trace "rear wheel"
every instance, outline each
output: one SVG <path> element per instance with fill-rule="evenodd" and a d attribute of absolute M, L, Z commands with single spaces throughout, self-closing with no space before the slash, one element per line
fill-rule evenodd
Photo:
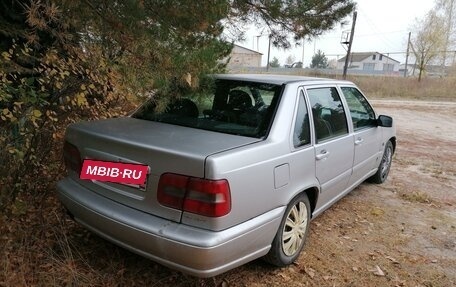
<path fill-rule="evenodd" d="M 378 168 L 377 172 L 373 176 L 369 178 L 369 181 L 380 184 L 386 181 L 386 180 L 388 176 L 392 161 L 392 158 L 394 150 L 391 141 L 388 141 L 385 147 L 385 150 Z"/>
<path fill-rule="evenodd" d="M 305 243 L 309 228 L 310 216 L 310 204 L 306 194 L 302 193 L 294 198 L 287 207 L 286 211 L 272 244 L 269 253 L 264 258 L 267 262 L 280 267 L 288 265 L 294 262 L 299 255 Z"/>

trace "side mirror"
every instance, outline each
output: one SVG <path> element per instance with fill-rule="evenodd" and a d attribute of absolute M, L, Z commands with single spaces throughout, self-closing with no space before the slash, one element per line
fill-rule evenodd
<path fill-rule="evenodd" d="M 377 120 L 377 125 L 383 127 L 392 127 L 393 123 L 393 118 L 389 116 L 384 115 L 380 115 Z"/>

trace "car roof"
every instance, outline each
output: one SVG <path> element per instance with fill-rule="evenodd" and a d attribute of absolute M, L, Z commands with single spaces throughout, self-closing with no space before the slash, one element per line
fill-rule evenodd
<path fill-rule="evenodd" d="M 325 78 L 309 77 L 293 75 L 288 75 L 266 74 L 218 74 L 214 76 L 219 79 L 232 80 L 243 81 L 258 82 L 275 84 L 279 85 L 293 83 L 298 82 L 302 82 L 308 84 L 353 84 L 352 82 Z"/>

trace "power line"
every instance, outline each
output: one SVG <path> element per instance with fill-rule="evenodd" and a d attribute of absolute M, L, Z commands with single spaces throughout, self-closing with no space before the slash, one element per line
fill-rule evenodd
<path fill-rule="evenodd" d="M 379 30 L 375 24 L 370 20 L 370 16 L 369 18 L 364 11 L 360 8 L 360 10 L 361 14 L 365 17 L 368 24 L 376 33 L 381 39 L 384 43 L 385 44 L 391 48 L 394 48 L 395 46 L 391 41 L 386 38 L 385 38 L 383 34 L 379 32 Z"/>
<path fill-rule="evenodd" d="M 375 51 L 378 53 L 384 55 L 406 55 L 407 52 L 406 51 L 396 52 L 381 52 Z M 325 56 L 330 57 L 335 57 L 346 56 L 346 54 L 338 53 L 329 54 L 325 53 Z M 449 53 L 456 54 L 456 50 L 448 50 L 444 51 L 437 51 L 435 52 L 441 54 L 444 53 Z M 363 53 L 367 53 L 365 52 L 352 52 L 352 54 Z M 414 56 L 413 52 L 412 54 L 411 52 L 411 56 Z"/>
<path fill-rule="evenodd" d="M 395 31 L 392 31 L 388 32 L 378 33 L 362 34 L 356 35 L 357 38 L 364 37 L 376 37 L 382 35 L 394 34 L 403 33 L 407 32 L 407 30 L 399 30 Z M 320 40 L 338 39 L 340 39 L 340 36 L 334 36 L 328 37 L 320 36 Z"/>

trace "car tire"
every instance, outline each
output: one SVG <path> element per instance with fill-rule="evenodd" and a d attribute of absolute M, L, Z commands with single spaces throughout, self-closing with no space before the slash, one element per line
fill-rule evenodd
<path fill-rule="evenodd" d="M 388 176 L 391 165 L 393 153 L 394 153 L 394 149 L 392 144 L 391 141 L 388 141 L 385 147 L 385 151 L 384 152 L 380 163 L 377 171 L 373 176 L 369 178 L 369 181 L 375 183 L 380 184 L 386 181 L 386 180 Z"/>
<path fill-rule="evenodd" d="M 291 264 L 297 259 L 305 243 L 309 229 L 310 217 L 310 203 L 306 194 L 302 193 L 294 198 L 289 204 L 286 210 L 278 230 L 271 245 L 271 248 L 269 252 L 264 258 L 264 260 L 274 265 L 281 267 Z"/>

